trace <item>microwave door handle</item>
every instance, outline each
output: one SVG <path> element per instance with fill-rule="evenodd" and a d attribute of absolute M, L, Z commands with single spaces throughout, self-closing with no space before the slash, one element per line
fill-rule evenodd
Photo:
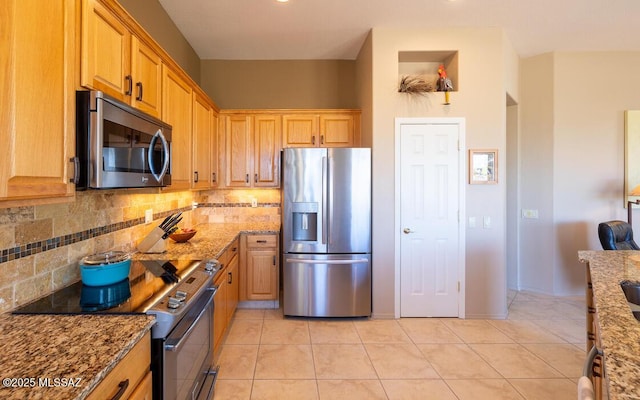
<path fill-rule="evenodd" d="M 152 174 L 158 182 L 161 182 L 163 178 L 166 173 L 169 166 L 169 147 L 165 137 L 160 129 L 158 130 L 151 140 L 149 145 L 148 158 L 149 167 Z M 153 150 L 158 139 L 160 139 L 163 147 L 163 152 L 166 156 L 163 165 L 162 169 L 159 174 L 154 171 L 153 162 Z"/>

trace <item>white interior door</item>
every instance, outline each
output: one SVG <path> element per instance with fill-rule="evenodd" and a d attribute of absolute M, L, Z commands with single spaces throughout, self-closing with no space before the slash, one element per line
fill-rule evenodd
<path fill-rule="evenodd" d="M 399 159 L 400 179 L 400 317 L 456 317 L 463 316 L 461 304 L 461 279 L 464 275 L 463 234 L 461 198 L 464 185 L 464 156 L 461 151 L 460 136 L 461 127 L 459 123 L 400 123 L 399 127 L 400 143 L 400 155 Z"/>

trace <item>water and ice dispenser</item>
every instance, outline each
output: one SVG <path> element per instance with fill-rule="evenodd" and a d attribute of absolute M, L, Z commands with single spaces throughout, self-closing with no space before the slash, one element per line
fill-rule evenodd
<path fill-rule="evenodd" d="M 296 202 L 292 204 L 292 239 L 295 241 L 310 241 L 314 242 L 318 240 L 317 238 L 318 208 L 318 203 L 314 202 Z"/>

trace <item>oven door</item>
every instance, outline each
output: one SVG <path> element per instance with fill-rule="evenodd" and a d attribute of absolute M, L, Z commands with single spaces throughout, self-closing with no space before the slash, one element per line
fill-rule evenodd
<path fill-rule="evenodd" d="M 214 298 L 216 291 L 216 287 L 210 287 L 193 305 L 187 314 L 173 330 L 165 340 L 164 345 L 163 398 L 180 400 L 201 398 L 210 399 L 213 395 L 214 376 L 215 372 L 211 367 L 212 355 L 213 316 Z M 207 397 L 199 397 L 201 391 Z"/>

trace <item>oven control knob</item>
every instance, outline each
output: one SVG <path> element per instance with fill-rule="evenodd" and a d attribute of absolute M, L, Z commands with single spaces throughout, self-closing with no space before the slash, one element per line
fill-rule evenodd
<path fill-rule="evenodd" d="M 214 272 L 219 264 L 220 263 L 216 260 L 207 260 L 204 266 L 204 270 L 208 272 Z"/>
<path fill-rule="evenodd" d="M 175 298 L 179 301 L 183 302 L 186 300 L 187 294 L 186 292 L 181 290 L 177 290 L 174 295 L 174 299 Z"/>
<path fill-rule="evenodd" d="M 169 297 L 167 307 L 170 309 L 176 309 L 180 307 L 181 303 L 182 302 L 178 299 L 174 297 Z"/>

